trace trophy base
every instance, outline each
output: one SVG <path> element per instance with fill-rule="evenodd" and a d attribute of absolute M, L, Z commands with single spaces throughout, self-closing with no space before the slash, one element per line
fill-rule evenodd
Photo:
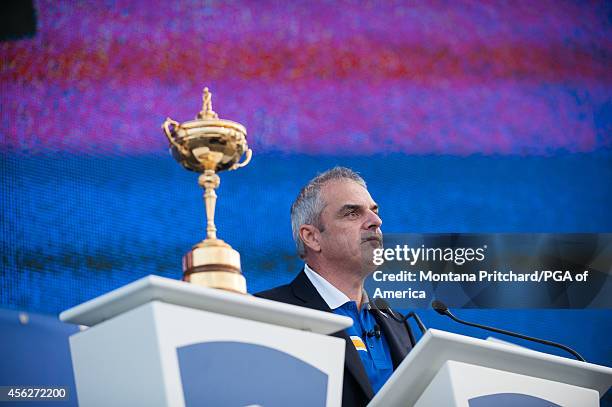
<path fill-rule="evenodd" d="M 183 280 L 197 285 L 231 291 L 246 294 L 246 280 L 241 273 L 239 253 L 226 243 L 219 239 L 207 239 L 197 244 L 197 245 L 183 257 Z"/>
<path fill-rule="evenodd" d="M 197 272 L 189 274 L 184 277 L 184 281 L 200 286 L 225 290 L 239 293 L 246 294 L 246 279 L 240 274 L 229 272 L 212 272 Z"/>

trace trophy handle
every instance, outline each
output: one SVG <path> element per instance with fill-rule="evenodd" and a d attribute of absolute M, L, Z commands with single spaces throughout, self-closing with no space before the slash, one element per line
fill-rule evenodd
<path fill-rule="evenodd" d="M 177 122 L 168 117 L 166 119 L 162 125 L 165 134 L 169 141 L 174 147 L 178 149 L 178 151 L 185 155 L 189 155 L 189 151 L 175 141 L 170 130 L 169 126 L 171 123 L 174 127 L 178 127 L 180 124 Z"/>
<path fill-rule="evenodd" d="M 252 150 L 249 148 L 246 152 L 246 156 L 244 161 L 243 162 L 234 164 L 230 169 L 230 170 L 234 170 L 245 166 L 251 161 L 252 155 Z"/>

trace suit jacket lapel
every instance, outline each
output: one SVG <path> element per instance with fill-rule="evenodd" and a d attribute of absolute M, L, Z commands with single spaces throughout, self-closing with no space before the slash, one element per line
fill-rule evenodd
<path fill-rule="evenodd" d="M 345 365 L 347 369 L 354 377 L 363 390 L 367 397 L 371 399 L 374 395 L 370 382 L 360 357 L 345 330 L 342 330 L 331 335 L 345 340 Z M 305 306 L 322 311 L 329 312 L 333 312 L 319 294 L 304 272 L 303 270 L 291 284 L 292 289 L 295 296 L 304 302 Z"/>
<path fill-rule="evenodd" d="M 374 316 L 380 326 L 383 333 L 387 341 L 389 348 L 394 370 L 396 369 L 406 356 L 411 349 L 411 345 L 408 334 L 404 326 L 393 320 L 380 311 L 373 311 Z M 405 342 L 402 342 L 401 338 L 405 338 Z"/>

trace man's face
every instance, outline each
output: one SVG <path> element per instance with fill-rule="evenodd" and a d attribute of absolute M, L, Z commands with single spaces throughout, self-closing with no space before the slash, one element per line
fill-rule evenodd
<path fill-rule="evenodd" d="M 374 267 L 372 262 L 373 250 L 382 246 L 382 233 L 380 229 L 382 221 L 378 215 L 378 207 L 367 190 L 357 183 L 350 180 L 340 180 L 327 182 L 321 190 L 321 197 L 326 204 L 320 216 L 320 242 L 321 254 L 329 261 L 338 262 L 354 268 L 356 272 L 366 275 L 373 271 Z"/>

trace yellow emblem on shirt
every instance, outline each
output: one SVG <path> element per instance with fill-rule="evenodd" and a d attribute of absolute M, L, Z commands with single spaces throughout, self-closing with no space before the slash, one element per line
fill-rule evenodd
<path fill-rule="evenodd" d="M 350 336 L 350 338 L 357 351 L 367 351 L 367 348 L 362 339 L 358 336 Z"/>

